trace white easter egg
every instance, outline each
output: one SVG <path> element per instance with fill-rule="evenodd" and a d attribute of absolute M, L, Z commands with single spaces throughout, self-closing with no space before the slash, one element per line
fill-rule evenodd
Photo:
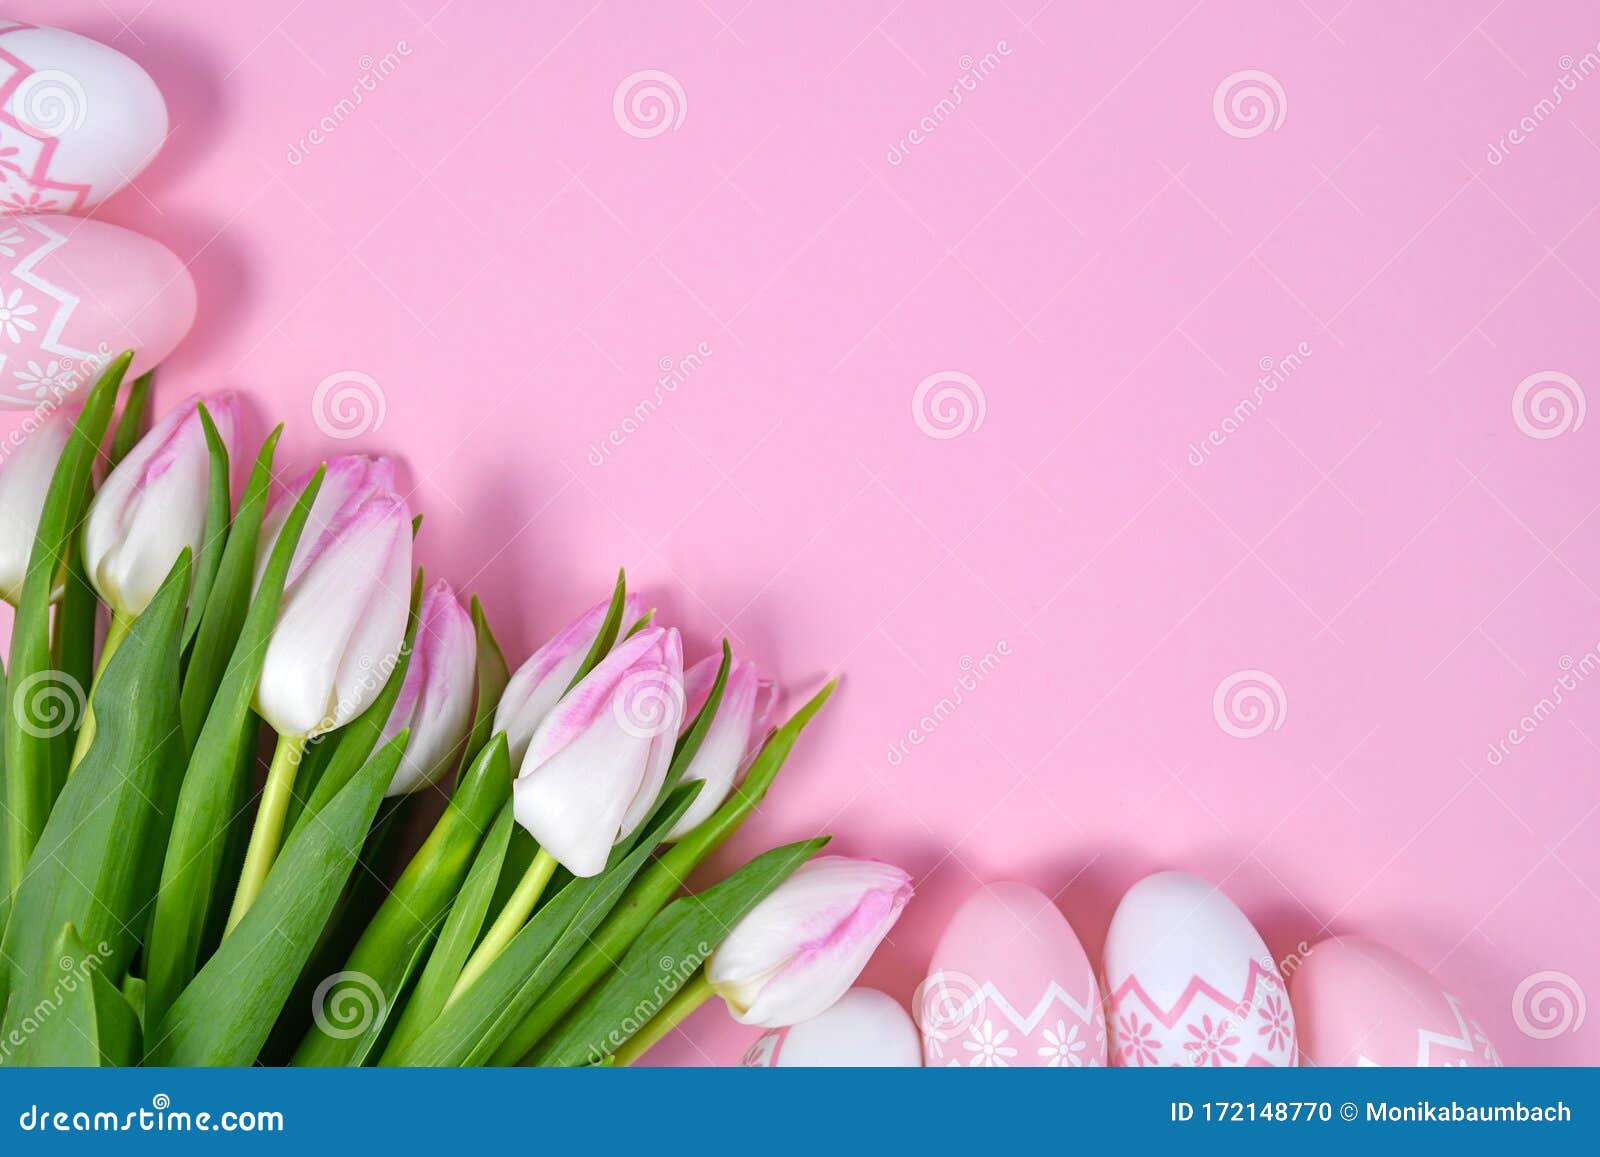
<path fill-rule="evenodd" d="M 922 1063 L 920 1038 L 911 1017 L 896 999 L 876 989 L 860 987 L 850 990 L 825 1012 L 795 1025 L 766 1032 L 744 1055 L 741 1064 L 748 1067 L 920 1067 Z"/>
<path fill-rule="evenodd" d="M 1103 972 L 1109 1000 L 1113 1063 L 1118 1065 L 1293 1066 L 1296 1056 L 1294 1018 L 1283 979 L 1261 936 L 1229 898 L 1205 879 L 1181 872 L 1163 872 L 1141 879 L 1122 897 L 1103 946 Z"/>
<path fill-rule="evenodd" d="M 97 220 L 56 215 L 0 217 L 0 409 L 52 408 L 75 395 L 80 399 L 109 360 L 126 349 L 135 351 L 131 374 L 140 374 L 162 360 L 186 334 L 195 318 L 196 294 L 192 278 L 179 258 L 162 245 L 135 232 Z"/>
<path fill-rule="evenodd" d="M 168 114 L 161 94 L 145 69 L 116 49 L 68 31 L 0 19 L 0 213 L 76 212 L 91 207 L 129 183 L 158 152 L 168 132 Z"/>

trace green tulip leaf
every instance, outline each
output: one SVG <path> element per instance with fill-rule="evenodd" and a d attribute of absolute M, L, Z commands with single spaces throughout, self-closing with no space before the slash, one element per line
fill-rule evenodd
<path fill-rule="evenodd" d="M 589 650 L 565 690 L 569 691 L 585 678 L 608 653 L 617 639 L 625 606 L 626 592 L 625 571 L 619 569 L 611 600 L 599 631 Z"/>
<path fill-rule="evenodd" d="M 228 536 L 231 506 L 229 453 L 204 404 L 197 404 L 197 410 L 201 421 L 208 452 L 208 487 L 205 537 L 196 559 L 194 578 L 183 636 L 184 648 L 188 647 L 199 627 L 218 573 Z"/>
<path fill-rule="evenodd" d="M 177 715 L 179 633 L 189 578 L 189 553 L 185 549 L 146 610 L 140 615 L 106 668 L 92 698 L 98 726 L 95 740 L 60 795 L 23 874 L 0 954 L 9 967 L 11 990 L 23 994 L 51 967 L 53 946 L 64 925 L 72 923 L 86 942 L 109 946 L 101 966 L 119 982 L 134 954 L 154 896 L 171 823 L 183 753 Z M 7 1013 L 6 1029 L 15 1027 L 14 1009 Z M 15 718 L 10 733 L 24 730 Z"/>
<path fill-rule="evenodd" d="M 504 734 L 497 734 L 468 769 L 441 817 L 361 936 L 339 973 L 364 988 L 373 1013 L 348 1026 L 330 1015 L 310 1030 L 294 1055 L 293 1065 L 340 1066 L 361 1064 L 379 1040 L 394 1005 L 411 980 L 469 870 L 480 839 L 510 792 L 508 748 Z M 330 998 L 338 994 L 331 988 L 325 991 Z"/>
<path fill-rule="evenodd" d="M 213 701 L 196 738 L 180 791 L 146 949 L 148 1023 L 158 1020 L 195 973 L 210 910 L 224 887 L 230 896 L 233 881 L 219 875 L 236 817 L 245 808 L 254 753 L 255 723 L 250 707 L 277 615 L 290 562 L 322 480 L 320 469 L 299 497 L 275 543 Z M 211 617 L 207 614 L 196 647 L 206 647 Z"/>
<path fill-rule="evenodd" d="M 774 849 L 755 858 L 730 877 L 700 893 L 679 898 L 666 906 L 633 943 L 612 974 L 584 998 L 563 1022 L 537 1046 L 529 1063 L 554 1066 L 577 1066 L 599 1063 L 626 1042 L 700 969 L 705 960 L 744 915 L 828 841 L 823 837 Z"/>
<path fill-rule="evenodd" d="M 275 449 L 284 428 L 280 425 L 268 436 L 260 450 L 228 532 L 209 591 L 203 601 L 197 593 L 191 597 L 191 620 L 196 606 L 204 604 L 185 672 L 181 708 L 185 737 L 191 747 L 197 739 L 235 649 L 250 603 L 260 531 L 270 487 Z"/>
<path fill-rule="evenodd" d="M 470 613 L 476 635 L 476 694 L 474 718 L 461 763 L 463 769 L 471 768 L 490 739 L 497 709 L 510 675 L 508 664 L 491 630 L 480 600 L 474 595 L 470 601 Z"/>
<path fill-rule="evenodd" d="M 27 696 L 37 694 L 53 677 L 50 635 L 51 602 L 71 537 L 81 523 L 88 501 L 91 473 L 114 406 L 117 392 L 131 360 L 131 351 L 113 360 L 90 392 L 56 467 L 41 513 L 12 627 L 8 712 L 15 718 L 28 718 Z M 56 737 L 46 728 L 10 727 L 5 737 L 7 851 L 6 886 L 14 894 L 55 800 L 56 787 L 65 773 L 55 771 Z M 59 931 L 59 924 L 49 930 L 52 937 Z"/>
<path fill-rule="evenodd" d="M 548 988 L 613 907 L 647 860 L 662 835 L 679 819 L 703 785 L 696 783 L 681 787 L 631 851 L 623 845 L 614 850 L 606 870 L 596 876 L 575 879 L 540 907 L 483 974 L 462 993 L 406 1049 L 383 1063 L 419 1066 L 483 1065 Z"/>
<path fill-rule="evenodd" d="M 517 830 L 511 800 L 506 797 L 493 824 L 477 850 L 468 874 L 453 902 L 419 980 L 406 1003 L 383 1057 L 398 1055 L 439 1017 L 482 932 L 513 832 Z"/>
<path fill-rule="evenodd" d="M 102 1061 L 94 981 L 99 959 L 85 951 L 75 928 L 68 922 L 51 941 L 52 968 L 41 971 L 29 987 L 18 992 L 16 1028 L 0 1040 L 0 1066 L 99 1067 Z M 118 1039 L 126 1030 L 110 1010 L 111 1036 Z"/>
<path fill-rule="evenodd" d="M 151 394 L 153 383 L 153 372 L 147 372 L 134 380 L 130 387 L 114 429 L 108 458 L 110 467 L 115 467 L 137 443 L 144 433 L 150 412 Z"/>
<path fill-rule="evenodd" d="M 148 1035 L 147 1064 L 183 1066 L 249 1065 L 255 1061 L 354 868 L 380 803 L 400 761 L 408 734 L 403 731 L 373 756 L 315 818 L 292 834 L 267 876 L 260 894 L 241 920 L 166 1013 L 155 1032 Z"/>
<path fill-rule="evenodd" d="M 52 648 L 54 668 L 60 672 L 59 682 L 64 687 L 86 689 L 93 686 L 96 654 L 95 638 L 99 598 L 85 574 L 80 536 L 74 535 L 71 540 L 61 597 L 54 616 Z M 84 714 L 74 711 L 56 739 L 56 754 L 52 759 L 53 791 L 58 794 L 64 783 Z"/>

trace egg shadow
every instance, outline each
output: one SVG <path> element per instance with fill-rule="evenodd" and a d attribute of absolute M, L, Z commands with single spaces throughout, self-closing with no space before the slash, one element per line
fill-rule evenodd
<path fill-rule="evenodd" d="M 169 127 L 165 143 L 136 180 L 140 191 L 158 206 L 216 147 L 223 136 L 230 109 L 225 65 L 217 56 L 213 45 L 151 12 L 150 17 L 127 24 L 111 15 L 92 15 L 74 22 L 69 30 L 107 44 L 132 59 L 149 73 L 167 104 Z"/>

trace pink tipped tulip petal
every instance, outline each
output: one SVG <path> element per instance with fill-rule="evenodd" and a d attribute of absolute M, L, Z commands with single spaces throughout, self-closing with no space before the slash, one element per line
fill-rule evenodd
<path fill-rule="evenodd" d="M 512 768 L 520 767 L 533 733 L 565 692 L 600 632 L 610 602 L 602 602 L 593 607 L 539 648 L 511 677 L 498 704 L 492 730 L 506 733 Z M 638 596 L 627 595 L 624 602 L 621 630 L 627 630 L 644 613 Z"/>
<path fill-rule="evenodd" d="M 344 725 L 364 710 L 380 692 L 399 655 L 408 616 L 412 561 L 412 528 L 407 504 L 392 490 L 393 469 L 385 460 L 332 459 L 294 555 L 278 617 L 268 648 L 256 697 L 258 710 L 280 735 L 317 735 Z M 284 495 L 264 526 L 257 571 L 262 567 L 306 478 Z"/>
<path fill-rule="evenodd" d="M 476 684 L 476 634 L 472 620 L 448 582 L 441 580 L 428 589 L 420 608 L 416 642 L 402 687 L 382 736 L 384 743 L 404 729 L 409 729 L 407 747 L 386 794 L 392 796 L 407 794 L 438 781 L 447 772 L 470 728 Z"/>
<path fill-rule="evenodd" d="M 910 876 L 898 867 L 878 861 L 831 856 L 808 861 L 763 899 L 740 922 L 707 961 L 706 977 L 739 1022 L 771 1028 L 795 1024 L 821 1014 L 851 987 L 913 894 Z"/>
<path fill-rule="evenodd" d="M 71 434 L 77 416 L 76 411 L 58 411 L 37 424 L 30 423 L 0 447 L 0 535 L 0 597 L 13 604 L 19 599 L 47 492 L 58 462 Z"/>
<path fill-rule="evenodd" d="M 730 794 L 740 771 L 761 743 L 772 696 L 765 693 L 753 662 L 734 660 L 731 664 L 720 705 L 693 759 L 683 773 L 683 782 L 702 781 L 705 786 L 666 838 L 678 840 L 710 816 Z M 682 726 L 686 731 L 707 700 L 722 661 L 719 654 L 698 662 L 685 673 L 686 708 Z"/>
<path fill-rule="evenodd" d="M 237 423 L 237 402 L 231 393 L 204 398 L 191 398 L 154 425 L 107 477 L 89 508 L 83 536 L 84 566 L 98 594 L 117 612 L 131 616 L 143 612 L 185 547 L 198 557 L 209 529 L 206 524 L 210 470 L 209 452 L 197 404 L 203 401 L 231 457 Z"/>
<path fill-rule="evenodd" d="M 544 719 L 528 744 L 514 789 L 515 818 L 555 859 L 578 877 L 594 876 L 603 870 L 613 844 L 630 834 L 646 818 L 666 778 L 683 710 L 681 643 L 676 629 L 648 629 L 618 644 Z"/>

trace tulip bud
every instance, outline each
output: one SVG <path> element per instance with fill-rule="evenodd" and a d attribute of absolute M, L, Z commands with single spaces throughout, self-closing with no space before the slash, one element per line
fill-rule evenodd
<path fill-rule="evenodd" d="M 876 861 L 828 855 L 806 862 L 747 913 L 706 962 L 706 980 L 727 1004 L 732 1016 L 742 1023 L 771 1028 L 791 1025 L 813 1018 L 834 1004 L 852 985 L 913 894 L 910 876 L 896 866 Z"/>
<path fill-rule="evenodd" d="M 280 735 L 313 736 L 338 728 L 362 712 L 378 696 L 400 652 L 408 619 L 412 562 L 412 528 L 407 503 L 395 492 L 393 466 L 387 459 L 351 456 L 331 459 L 295 551 L 256 694 L 257 710 Z M 309 473 L 284 495 L 264 520 L 258 556 L 257 582 L 284 523 L 309 478 Z"/>
<path fill-rule="evenodd" d="M 203 401 L 224 444 L 231 453 L 237 421 L 236 402 L 231 393 L 187 400 L 155 425 L 112 471 L 92 500 L 82 537 L 85 571 L 100 597 L 118 614 L 131 617 L 143 612 L 185 547 L 198 557 L 208 532 L 220 530 L 206 525 L 210 468 L 209 452 L 197 404 Z"/>
<path fill-rule="evenodd" d="M 510 678 L 497 707 L 492 731 L 506 733 L 511 767 L 520 767 L 533 733 L 565 692 L 599 634 L 609 608 L 609 602 L 601 602 L 586 612 L 539 648 Z M 621 630 L 625 630 L 642 616 L 642 605 L 637 596 L 627 595 L 624 601 Z"/>
<path fill-rule="evenodd" d="M 550 711 L 529 741 L 514 788 L 514 817 L 549 854 L 576 876 L 589 878 L 603 870 L 612 846 L 637 828 L 649 813 L 664 782 L 672 756 L 684 705 L 680 638 L 675 629 L 649 628 L 622 642 Z"/>
<path fill-rule="evenodd" d="M 0 447 L 5 456 L 0 459 L 0 597 L 14 604 L 20 596 L 45 499 L 59 459 L 70 437 L 77 415 L 75 411 L 55 413 L 26 435 L 14 434 L 8 444 Z"/>
<path fill-rule="evenodd" d="M 753 662 L 735 660 L 731 663 L 719 706 L 693 759 L 683 773 L 683 782 L 704 781 L 703 788 L 665 839 L 678 840 L 710 816 L 730 794 L 739 772 L 762 741 L 771 704 L 770 686 L 763 688 Z M 682 727 L 686 732 L 709 697 L 721 663 L 721 656 L 712 656 L 698 662 L 684 674 L 686 705 Z"/>
<path fill-rule="evenodd" d="M 448 582 L 441 579 L 426 592 L 421 605 L 415 645 L 400 691 L 380 741 L 380 746 L 404 730 L 409 730 L 407 746 L 386 795 L 401 796 L 437 782 L 450 767 L 470 727 L 476 683 L 476 634 L 471 618 Z"/>

